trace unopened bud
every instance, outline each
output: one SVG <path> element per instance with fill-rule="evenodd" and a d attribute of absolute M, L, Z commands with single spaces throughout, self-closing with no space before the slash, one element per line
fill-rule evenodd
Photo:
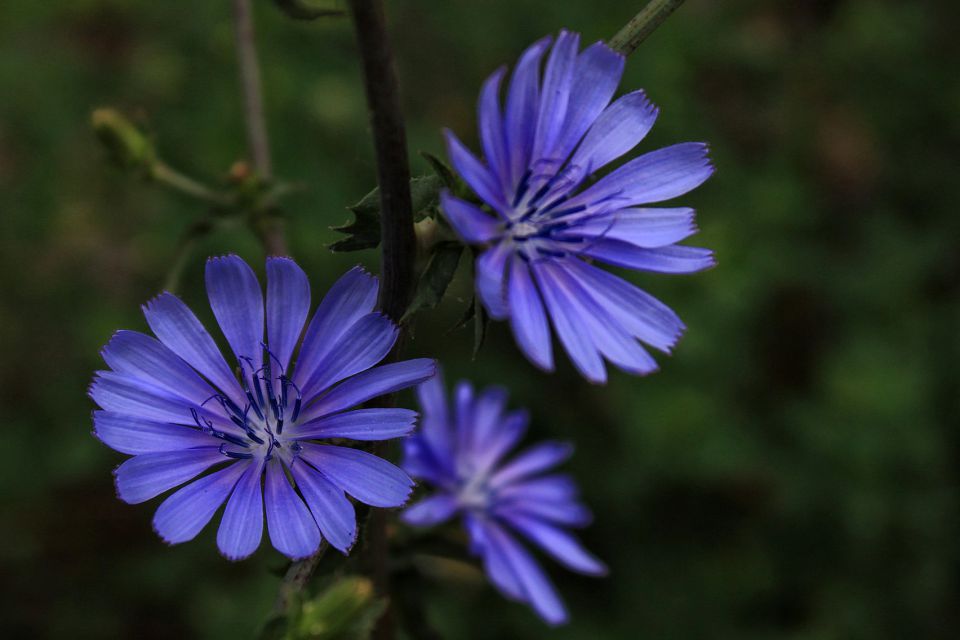
<path fill-rule="evenodd" d="M 100 108 L 93 111 L 91 118 L 92 125 L 97 136 L 106 149 L 112 161 L 122 168 L 129 169 L 148 168 L 153 162 L 155 158 L 154 147 L 148 138 L 128 119 L 115 109 L 107 108 Z"/>

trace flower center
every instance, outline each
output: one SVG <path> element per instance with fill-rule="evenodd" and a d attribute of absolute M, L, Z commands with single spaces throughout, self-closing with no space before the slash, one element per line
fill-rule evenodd
<path fill-rule="evenodd" d="M 203 403 L 214 401 L 220 404 L 225 415 L 242 433 L 228 432 L 218 429 L 195 409 L 191 410 L 194 421 L 200 429 L 221 440 L 220 452 L 230 458 L 240 459 L 263 458 L 268 460 L 277 454 L 290 463 L 300 450 L 300 444 L 283 436 L 284 429 L 297 421 L 301 408 L 302 398 L 299 388 L 282 373 L 274 378 L 269 359 L 274 357 L 268 351 L 268 360 L 259 370 L 255 370 L 252 358 L 241 358 L 240 383 L 246 397 L 246 403 L 242 408 L 223 394 L 214 394 Z"/>
<path fill-rule="evenodd" d="M 487 508 L 491 502 L 492 492 L 488 485 L 487 478 L 482 476 L 470 479 L 462 485 L 457 493 L 457 499 L 463 508 L 470 509 L 483 510 Z"/>

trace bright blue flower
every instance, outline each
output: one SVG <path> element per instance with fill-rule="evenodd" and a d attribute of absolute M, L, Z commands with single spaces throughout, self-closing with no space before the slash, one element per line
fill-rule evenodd
<path fill-rule="evenodd" d="M 545 472 L 567 459 L 573 450 L 568 444 L 550 441 L 539 444 L 504 462 L 504 458 L 517 444 L 526 430 L 529 415 L 523 410 L 506 412 L 507 394 L 503 388 L 491 387 L 476 394 L 469 383 L 461 381 L 454 391 L 452 406 L 448 405 L 442 379 L 439 375 L 417 387 L 422 412 L 421 429 L 404 441 L 404 470 L 437 491 L 404 511 L 401 519 L 414 526 L 434 526 L 460 513 L 471 542 L 471 552 L 481 557 L 488 577 L 507 598 L 530 604 L 545 621 L 555 625 L 567 621 L 566 609 L 543 570 L 514 535 L 522 535 L 569 569 L 591 575 L 605 575 L 606 567 L 582 547 L 566 528 L 587 526 L 592 516 L 579 501 L 577 487 L 569 475 Z"/>
<path fill-rule="evenodd" d="M 294 368 L 291 362 L 310 308 L 310 289 L 305 273 L 289 258 L 268 258 L 266 305 L 254 271 L 236 255 L 211 259 L 206 266 L 206 286 L 213 313 L 237 360 L 236 374 L 193 312 L 175 295 L 165 292 L 142 307 L 155 337 L 132 331 L 118 331 L 101 352 L 111 370 L 97 372 L 89 393 L 102 410 L 94 412 L 95 435 L 114 450 L 134 455 L 115 470 L 117 495 L 127 503 L 141 503 L 185 483 L 159 506 L 152 524 L 164 541 L 173 544 L 193 539 L 226 501 L 217 539 L 219 550 L 233 561 L 250 555 L 260 546 L 265 511 L 272 546 L 293 559 L 312 555 L 324 536 L 332 546 L 346 553 L 356 539 L 356 517 L 349 496 L 376 507 L 397 507 L 407 500 L 413 481 L 397 467 L 373 455 L 351 448 L 316 443 L 331 438 L 371 441 L 400 437 L 412 431 L 417 413 L 404 409 L 350 409 L 375 397 L 420 383 L 434 374 L 435 362 L 426 358 L 376 366 L 390 352 L 399 331 L 389 319 L 375 311 L 378 281 L 358 267 L 345 274 L 323 299 L 306 330 Z"/>
<path fill-rule="evenodd" d="M 692 208 L 650 208 L 646 206 L 685 194 L 704 182 L 713 172 L 704 143 L 682 143 L 638 156 L 592 183 L 590 177 L 634 148 L 651 129 L 659 112 L 639 90 L 611 102 L 624 66 L 624 57 L 599 41 L 578 54 L 579 34 L 562 32 L 551 50 L 541 78 L 541 61 L 552 39 L 544 38 L 525 51 L 512 74 L 503 110 L 499 98 L 505 67 L 488 77 L 478 103 L 479 132 L 485 163 L 473 155 L 450 131 L 446 132 L 449 156 L 455 168 L 493 214 L 448 193 L 442 194 L 442 210 L 465 242 L 486 247 L 476 263 L 476 289 L 491 318 L 509 319 L 518 345 L 531 361 L 548 372 L 554 367 L 548 317 L 577 369 L 591 382 L 606 381 L 605 358 L 625 371 L 642 375 L 657 370 L 656 362 L 636 340 L 668 353 L 685 328 L 673 310 L 631 284 L 591 264 L 593 260 L 636 270 L 664 273 L 694 273 L 715 264 L 710 250 L 675 244 L 696 232 Z"/>

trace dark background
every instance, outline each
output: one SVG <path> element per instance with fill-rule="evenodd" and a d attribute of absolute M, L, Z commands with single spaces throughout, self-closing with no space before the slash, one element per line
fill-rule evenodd
<path fill-rule="evenodd" d="M 578 444 L 571 464 L 597 519 L 582 538 L 613 569 L 609 579 L 595 581 L 549 567 L 572 610 L 573 624 L 548 634 L 557 638 L 953 638 L 960 619 L 960 391 L 957 379 L 960 320 L 960 57 L 956 3 L 867 0 L 689 1 L 629 59 L 622 91 L 643 87 L 663 111 L 641 151 L 685 140 L 709 140 L 719 172 L 683 202 L 698 207 L 701 230 L 694 243 L 717 249 L 719 267 L 690 277 L 638 276 L 634 280 L 677 309 L 690 332 L 657 375 L 643 380 L 614 372 L 607 387 L 588 387 L 563 357 L 556 375 L 543 375 L 521 358 L 504 324 L 494 325 L 479 360 L 470 362 L 470 332 L 446 333 L 470 296 L 464 272 L 439 311 L 421 315 L 407 354 L 440 356 L 450 375 L 510 385 L 514 406 L 529 406 L 536 419 L 531 439 L 562 436 Z M 220 182 L 245 149 L 228 2 L 95 0 L 7 0 L 0 5 L 0 443 L 0 633 L 7 637 L 249 637 L 270 611 L 284 559 L 265 543 L 251 560 L 231 564 L 217 555 L 212 526 L 192 543 L 168 549 L 149 528 L 156 502 L 130 507 L 115 498 L 110 471 L 123 458 L 92 438 L 86 387 L 101 362 L 97 351 L 117 327 L 147 330 L 138 306 L 159 290 L 185 228 L 204 213 L 199 205 L 111 167 L 90 130 L 89 113 L 98 106 L 115 106 L 145 125 L 168 162 L 211 183 Z M 296 24 L 259 0 L 256 15 L 276 173 L 307 188 L 285 202 L 291 250 L 320 292 L 357 261 L 377 269 L 376 252 L 333 256 L 325 250 L 346 210 L 375 183 L 370 140 L 352 33 L 345 19 Z M 412 149 L 442 153 L 440 128 L 447 125 L 475 144 L 474 101 L 483 78 L 536 38 L 567 26 L 591 41 L 611 36 L 642 4 L 620 0 L 399 0 L 389 3 Z M 452 638 L 529 638 L 547 636 L 546 627 L 525 608 L 502 600 L 491 588 L 466 590 L 438 585 L 422 593 L 438 628 Z M 205 238 L 187 263 L 182 295 L 203 310 L 202 269 L 206 255 L 237 251 L 262 271 L 262 249 L 241 225 Z M 415 174 L 429 169 L 414 155 Z"/>

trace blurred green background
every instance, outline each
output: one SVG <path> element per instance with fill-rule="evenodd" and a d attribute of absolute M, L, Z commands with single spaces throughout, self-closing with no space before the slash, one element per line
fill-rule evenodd
<path fill-rule="evenodd" d="M 684 140 L 710 140 L 719 172 L 683 202 L 698 207 L 701 230 L 694 243 L 716 249 L 721 265 L 699 276 L 634 278 L 677 310 L 689 325 L 688 335 L 654 377 L 639 379 L 614 372 L 607 387 L 588 387 L 564 360 L 555 376 L 541 374 L 520 357 L 505 326 L 493 324 L 485 350 L 471 363 L 469 332 L 446 333 L 471 295 L 464 272 L 439 311 L 421 315 L 407 354 L 440 356 L 451 377 L 510 385 L 513 405 L 531 407 L 535 425 L 530 439 L 552 436 L 575 440 L 578 452 L 570 463 L 597 518 L 582 538 L 613 570 L 608 580 L 585 579 L 549 566 L 572 610 L 573 624 L 551 632 L 526 608 L 504 601 L 490 588 L 426 587 L 421 594 L 443 638 L 955 638 L 960 624 L 960 294 L 960 18 L 954 2 L 875 0 L 689 0 L 629 61 L 622 90 L 643 87 L 663 111 L 641 151 Z M 284 559 L 267 545 L 246 562 L 232 564 L 217 556 L 212 527 L 192 543 L 169 549 L 150 530 L 155 502 L 129 507 L 115 498 L 110 471 L 122 458 L 92 438 L 86 387 L 101 362 L 97 352 L 117 327 L 147 330 L 138 306 L 159 290 L 185 229 L 205 212 L 198 204 L 144 183 L 108 164 L 89 127 L 90 110 L 109 104 L 145 125 L 168 162 L 211 183 L 221 182 L 245 148 L 228 2 L 97 0 L 7 0 L 0 5 L 0 395 L 3 461 L 0 465 L 0 623 L 4 637 L 249 638 L 270 610 Z M 345 19 L 298 24 L 259 0 L 256 16 L 276 174 L 306 187 L 284 204 L 292 253 L 307 270 L 317 293 L 358 260 L 376 270 L 375 252 L 333 256 L 325 250 L 346 210 L 375 183 L 371 146 L 352 33 Z M 589 41 L 609 37 L 639 8 L 640 0 L 396 0 L 389 3 L 412 151 L 442 152 L 440 128 L 447 125 L 475 144 L 474 100 L 483 78 L 537 37 L 568 26 Z M 205 256 L 232 251 L 262 265 L 262 249 L 242 226 L 205 238 L 187 264 L 182 296 L 203 309 L 202 270 Z M 414 154 L 414 173 L 429 170 Z"/>

